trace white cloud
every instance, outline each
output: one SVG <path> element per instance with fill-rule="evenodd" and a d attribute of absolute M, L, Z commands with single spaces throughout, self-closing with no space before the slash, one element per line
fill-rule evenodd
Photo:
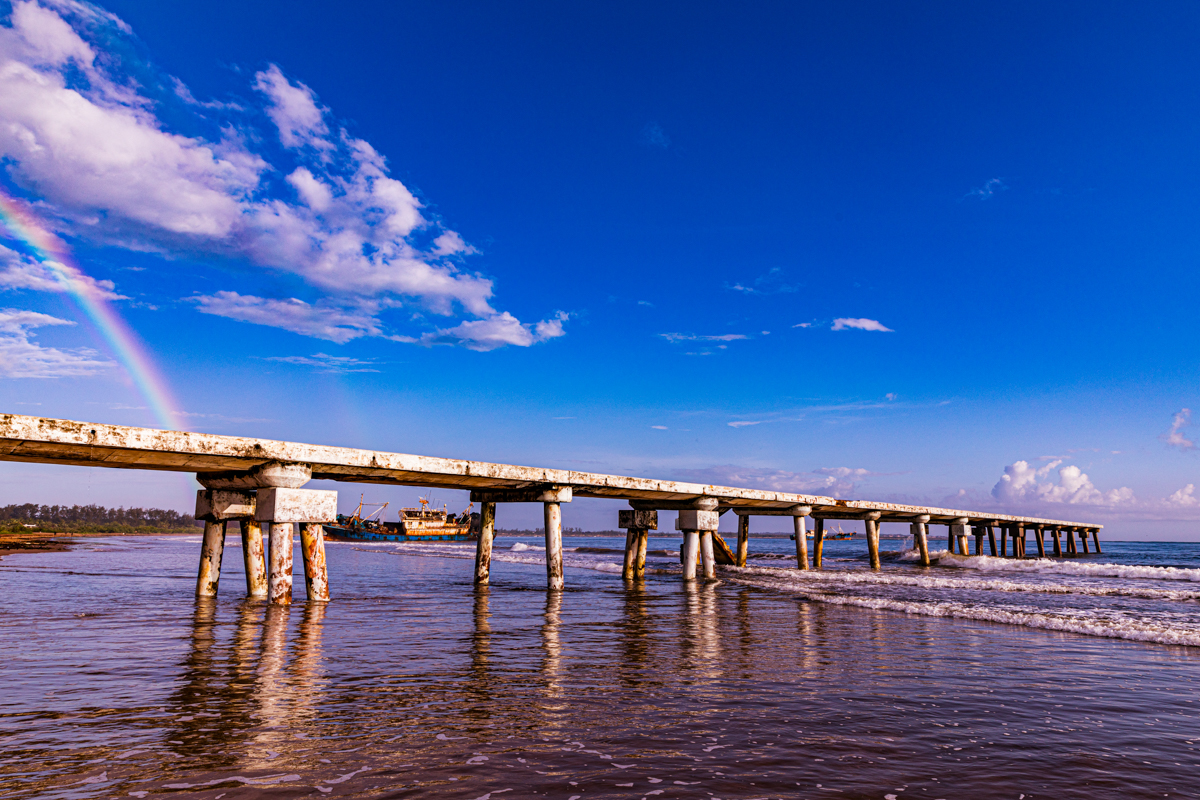
<path fill-rule="evenodd" d="M 732 421 L 727 423 L 728 427 L 738 428 L 750 426 L 758 425 L 762 423 L 761 419 L 760 421 Z"/>
<path fill-rule="evenodd" d="M 321 304 L 311 304 L 295 298 L 280 300 L 240 294 L 230 291 L 222 291 L 211 295 L 188 298 L 196 303 L 201 312 L 236 320 L 280 328 L 296 333 L 341 344 L 363 336 L 379 334 L 378 322 L 370 311 L 357 312 Z"/>
<path fill-rule="evenodd" d="M 1062 464 L 1062 460 L 1053 460 L 1039 468 L 1032 467 L 1027 461 L 1022 460 L 1005 467 L 1004 473 L 992 489 L 992 496 L 1005 503 L 1022 503 L 1035 502 L 1115 506 L 1130 505 L 1137 502 L 1131 489 L 1124 487 L 1103 492 L 1096 488 L 1089 478 L 1077 465 L 1067 465 L 1058 470 L 1058 481 L 1048 480 L 1051 472 Z"/>
<path fill-rule="evenodd" d="M 375 368 L 374 362 L 361 360 L 350 357 L 344 357 L 334 356 L 322 353 L 317 353 L 312 356 L 298 356 L 268 357 L 264 360 L 295 365 L 315 367 L 317 372 L 338 374 L 353 373 L 379 373 L 379 369 Z"/>
<path fill-rule="evenodd" d="M 831 330 L 838 331 L 850 329 L 855 329 L 867 331 L 888 332 L 894 332 L 878 321 L 864 318 L 838 318 L 833 321 Z"/>
<path fill-rule="evenodd" d="M 550 319 L 539 322 L 532 326 L 524 324 L 506 311 L 485 319 L 466 321 L 454 327 L 423 335 L 416 342 L 426 345 L 449 344 L 460 344 L 472 350 L 489 351 L 508 345 L 527 346 L 564 335 L 563 324 L 568 318 L 568 314 L 560 312 Z"/>
<path fill-rule="evenodd" d="M 739 334 L 705 335 L 686 334 L 676 333 L 661 333 L 660 336 L 669 342 L 674 343 L 685 341 L 717 341 L 726 342 L 740 340 L 745 340 L 751 338 L 749 335 Z"/>
<path fill-rule="evenodd" d="M 84 348 L 67 350 L 41 346 L 32 340 L 31 330 L 38 327 L 75 325 L 73 322 L 37 312 L 11 309 L 0 310 L 0 375 L 10 378 L 44 378 L 91 375 L 116 366 L 114 361 L 104 360 L 96 351 Z"/>
<path fill-rule="evenodd" d="M 1194 484 L 1189 483 L 1169 496 L 1166 502 L 1171 505 L 1186 507 L 1192 507 L 1200 505 L 1200 498 L 1194 497 Z"/>
<path fill-rule="evenodd" d="M 668 430 L 668 426 L 657 425 L 653 425 L 652 424 L 651 429 L 660 430 Z"/>
<path fill-rule="evenodd" d="M 317 105 L 315 95 L 310 88 L 301 83 L 294 86 L 285 76 L 277 65 L 271 64 L 267 69 L 256 73 L 254 87 L 268 97 L 271 103 L 266 111 L 277 127 L 281 141 L 287 148 L 297 148 L 307 145 L 323 149 L 329 149 L 334 146 L 325 138 L 329 132 L 325 119 L 325 111 Z"/>
<path fill-rule="evenodd" d="M 658 123 L 652 122 L 648 122 L 642 130 L 641 137 L 642 143 L 647 146 L 665 150 L 670 146 L 670 139 Z"/>
<path fill-rule="evenodd" d="M 0 289 L 22 289 L 60 293 L 81 289 L 94 296 L 109 300 L 129 299 L 115 292 L 115 284 L 108 280 L 96 280 L 84 274 L 74 267 L 55 262 L 40 262 L 0 245 Z"/>
<path fill-rule="evenodd" d="M 890 402 L 893 402 L 898 399 L 898 394 L 893 392 L 888 392 L 890 393 L 885 394 L 885 399 Z"/>
<path fill-rule="evenodd" d="M 493 282 L 462 267 L 461 259 L 476 252 L 460 235 L 423 215 L 422 204 L 404 184 L 390 176 L 386 161 L 369 143 L 348 135 L 304 83 L 289 80 L 275 64 L 255 74 L 253 87 L 285 150 L 266 157 L 273 136 L 264 136 L 254 112 L 234 103 L 201 103 L 178 81 L 135 59 L 128 26 L 109 14 L 69 0 L 14 3 L 11 27 L 0 28 L 0 156 L 14 182 L 43 201 L 40 210 L 65 232 L 97 242 L 180 257 L 219 258 L 295 275 L 330 298 L 330 306 L 415 304 L 439 316 L 465 315 L 492 329 L 513 317 L 492 307 Z M 359 325 L 305 323 L 289 329 L 339 341 L 350 335 L 389 335 L 379 319 Z M 561 319 L 549 319 L 524 338 L 511 331 L 489 341 L 536 342 L 562 335 Z M 176 134 L 164 119 L 189 119 L 189 135 Z M 418 342 L 426 338 L 417 331 L 391 338 Z M 263 317 L 242 310 L 238 319 L 262 323 Z M 479 337 L 447 335 L 472 347 Z M 36 278 L 12 274 L 9 283 L 30 282 Z"/>
<path fill-rule="evenodd" d="M 1009 189 L 1000 177 L 987 180 L 982 187 L 975 188 L 968 192 L 964 197 L 983 201 L 991 198 L 998 192 Z"/>
<path fill-rule="evenodd" d="M 1160 437 L 1168 446 L 1175 447 L 1182 451 L 1192 450 L 1196 448 L 1194 441 L 1188 439 L 1181 433 L 1181 429 L 1189 425 L 1191 412 L 1189 408 L 1183 408 L 1173 416 L 1172 423 L 1168 431 Z"/>

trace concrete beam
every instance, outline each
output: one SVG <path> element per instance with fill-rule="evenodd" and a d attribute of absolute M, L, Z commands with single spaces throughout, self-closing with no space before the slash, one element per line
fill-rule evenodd
<path fill-rule="evenodd" d="M 809 516 L 813 510 L 811 505 L 798 504 L 787 508 L 767 508 L 745 507 L 728 507 L 728 510 L 732 510 L 737 516 L 787 516 L 798 517 Z"/>
<path fill-rule="evenodd" d="M 571 487 L 548 486 L 550 487 L 538 487 L 510 490 L 472 490 L 470 497 L 472 502 L 509 503 L 542 502 L 565 503 L 571 502 L 573 493 Z"/>
<path fill-rule="evenodd" d="M 326 490 L 312 490 L 285 488 L 267 488 L 258 490 L 255 519 L 261 522 L 282 523 L 322 523 L 335 521 L 337 517 L 337 492 Z"/>
<path fill-rule="evenodd" d="M 681 510 L 676 520 L 676 530 L 683 531 L 716 531 L 719 525 L 719 515 L 717 511 L 695 510 Z"/>
<path fill-rule="evenodd" d="M 618 515 L 619 519 L 617 528 L 624 529 L 657 530 L 658 522 L 657 510 L 620 509 Z"/>
<path fill-rule="evenodd" d="M 256 499 L 252 492 L 225 490 L 197 490 L 195 517 L 197 520 L 214 521 L 255 518 Z"/>

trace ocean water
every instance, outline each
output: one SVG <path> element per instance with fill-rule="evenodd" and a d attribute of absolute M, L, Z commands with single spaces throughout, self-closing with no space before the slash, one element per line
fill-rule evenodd
<path fill-rule="evenodd" d="M 0 560 L 0 798 L 227 797 L 629 798 L 1101 798 L 1200 797 L 1200 545 L 1104 542 L 1104 554 L 1057 561 L 938 556 L 937 565 L 923 569 L 896 539 L 877 574 L 867 569 L 863 541 L 826 542 L 824 572 L 799 572 L 789 540 L 752 538 L 747 568 L 720 568 L 718 582 L 686 584 L 679 579 L 677 538 L 651 538 L 647 579 L 628 586 L 620 579 L 621 540 L 567 538 L 565 592 L 548 594 L 539 540 L 498 538 L 489 588 L 471 586 L 473 544 L 327 544 L 333 603 L 306 605 L 298 574 L 296 605 L 277 608 L 246 600 L 236 536 L 229 537 L 220 598 L 198 603 L 192 596 L 200 538 L 142 536 L 81 540 L 68 552 L 11 554 Z"/>

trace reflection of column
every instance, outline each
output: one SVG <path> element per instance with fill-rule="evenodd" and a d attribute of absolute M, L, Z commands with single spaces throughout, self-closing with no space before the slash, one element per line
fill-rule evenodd
<path fill-rule="evenodd" d="M 285 692 L 284 671 L 286 657 L 285 653 L 290 607 L 282 604 L 272 604 L 267 607 L 262 633 L 256 692 L 263 728 L 281 727 L 287 720 Z"/>
<path fill-rule="evenodd" d="M 290 682 L 291 707 L 288 713 L 289 726 L 293 727 L 303 718 L 310 718 L 316 714 L 316 708 L 322 697 L 322 648 L 323 620 L 328 606 L 322 601 L 310 600 L 306 605 L 292 649 L 292 656 L 289 668 Z"/>
<path fill-rule="evenodd" d="M 623 683 L 628 687 L 635 687 L 642 682 L 642 673 L 645 666 L 649 661 L 649 632 L 647 606 L 647 595 L 642 584 L 634 584 L 624 595 L 624 616 L 621 627 L 622 656 L 617 669 Z"/>
<path fill-rule="evenodd" d="M 559 631 L 561 624 L 562 592 L 551 592 L 547 594 L 542 635 L 544 655 L 542 672 L 546 679 L 546 692 L 548 697 L 557 698 L 562 697 L 561 678 L 561 650 Z M 555 710 L 563 706 L 549 706 Z"/>
<path fill-rule="evenodd" d="M 190 647 L 179 669 L 179 684 L 167 703 L 175 719 L 167 722 L 171 729 L 164 738 L 170 742 L 170 747 L 181 757 L 190 757 L 201 744 L 217 753 L 224 752 L 219 745 L 225 731 L 208 716 L 223 705 L 226 676 L 220 674 L 216 635 L 216 621 L 217 601 L 210 597 L 201 597 L 196 600 L 193 616 Z M 218 729 L 215 735 L 210 731 Z"/>
<path fill-rule="evenodd" d="M 697 669 L 700 674 L 713 676 L 712 665 L 719 664 L 720 649 L 716 615 L 716 596 L 718 584 L 710 583 L 686 582 L 684 586 L 685 607 L 684 612 L 684 647 L 683 651 L 684 667 Z"/>
<path fill-rule="evenodd" d="M 490 589 L 485 585 L 476 586 L 474 593 L 473 612 L 474 630 L 471 646 L 471 658 L 473 671 L 480 682 L 480 690 L 485 692 L 490 658 L 490 640 L 491 636 L 490 619 Z"/>

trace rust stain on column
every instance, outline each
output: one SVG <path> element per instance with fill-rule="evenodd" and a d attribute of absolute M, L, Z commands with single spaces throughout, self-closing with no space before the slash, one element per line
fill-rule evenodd
<path fill-rule="evenodd" d="M 738 526 L 736 560 L 736 565 L 745 568 L 748 554 L 749 515 L 740 515 L 738 518 Z"/>
<path fill-rule="evenodd" d="M 309 601 L 326 602 L 330 600 L 326 559 L 323 535 L 323 526 L 318 523 L 301 523 L 301 539 L 305 579 L 306 597 Z"/>
<path fill-rule="evenodd" d="M 633 579 L 635 574 L 638 551 L 639 533 L 636 528 L 629 528 L 627 532 L 624 555 L 622 575 L 623 579 L 628 580 Z"/>
<path fill-rule="evenodd" d="M 243 518 L 240 522 L 243 555 L 246 579 L 247 595 L 254 598 L 266 597 L 268 593 L 268 584 L 263 537 L 261 525 L 256 521 Z"/>
<path fill-rule="evenodd" d="M 293 527 L 291 523 L 269 523 L 269 557 L 270 561 L 269 584 L 269 600 L 272 604 L 289 605 L 292 599 L 293 569 Z"/>
<path fill-rule="evenodd" d="M 814 522 L 813 553 L 813 569 L 818 570 L 823 569 L 823 552 L 824 522 L 824 518 L 816 518 Z"/>
<path fill-rule="evenodd" d="M 223 521 L 214 522 L 209 521 L 205 523 L 196 588 L 196 597 L 213 597 L 217 596 L 223 554 L 226 525 Z"/>
<path fill-rule="evenodd" d="M 713 547 L 713 531 L 702 531 L 700 537 L 700 550 L 702 566 L 703 578 L 707 580 L 711 580 L 715 579 L 715 557 Z"/>
<path fill-rule="evenodd" d="M 492 554 L 494 535 L 496 503 L 492 502 L 484 502 L 481 504 L 479 537 L 477 544 L 474 584 L 479 585 L 488 585 L 490 578 L 490 563 Z"/>
<path fill-rule="evenodd" d="M 638 534 L 637 555 L 635 563 L 635 578 L 644 578 L 645 572 L 646 556 L 647 552 L 649 531 L 646 529 L 639 529 Z"/>
<path fill-rule="evenodd" d="M 879 549 L 879 537 L 878 520 L 866 519 L 865 525 L 870 565 L 871 568 L 877 570 L 881 568 Z"/>

